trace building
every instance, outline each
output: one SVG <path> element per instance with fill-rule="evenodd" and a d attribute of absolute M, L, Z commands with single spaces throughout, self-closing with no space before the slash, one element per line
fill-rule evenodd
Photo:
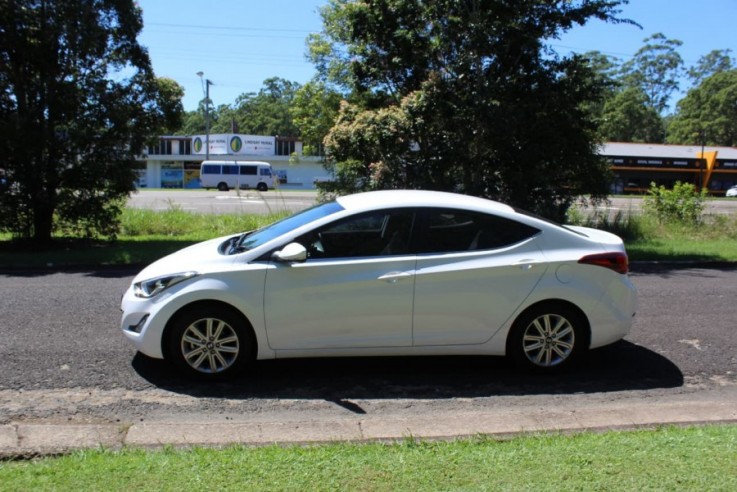
<path fill-rule="evenodd" d="M 698 189 L 705 188 L 712 195 L 724 195 L 726 190 L 737 183 L 737 148 L 726 147 L 669 145 L 626 143 L 605 143 L 600 153 L 610 164 L 615 177 L 611 192 L 617 194 L 630 193 L 644 193 L 653 182 L 671 189 L 676 181 L 694 184 Z"/>
<path fill-rule="evenodd" d="M 324 168 L 320 157 L 302 157 L 302 142 L 294 138 L 237 134 L 213 134 L 190 136 L 162 136 L 156 145 L 150 146 L 139 166 L 138 186 L 153 188 L 199 188 L 200 163 L 207 158 L 234 161 L 256 160 L 269 162 L 279 178 L 283 189 L 314 189 L 316 182 L 332 179 Z M 614 176 L 612 194 L 645 193 L 651 182 L 671 188 L 676 181 L 691 183 L 700 188 L 706 188 L 712 195 L 723 195 L 728 188 L 737 184 L 737 148 L 704 146 L 694 146 L 626 143 L 603 143 L 600 153 L 610 163 Z"/>
<path fill-rule="evenodd" d="M 141 188 L 199 188 L 200 163 L 207 158 L 237 162 L 252 160 L 264 161 L 270 163 L 275 174 L 279 176 L 280 186 L 286 189 L 314 189 L 316 181 L 330 179 L 320 157 L 302 157 L 302 143 L 297 139 L 289 137 L 260 136 L 239 134 L 212 134 L 191 136 L 162 136 L 155 145 L 149 146 L 139 163 L 137 186 Z"/>

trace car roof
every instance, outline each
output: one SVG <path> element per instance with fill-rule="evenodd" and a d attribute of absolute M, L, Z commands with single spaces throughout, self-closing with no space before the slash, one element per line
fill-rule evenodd
<path fill-rule="evenodd" d="M 380 191 L 367 192 L 337 197 L 337 202 L 347 210 L 353 211 L 370 210 L 380 208 L 411 207 L 441 207 L 466 209 L 491 212 L 495 211 L 507 213 L 515 213 L 514 209 L 508 205 L 487 199 L 453 193 L 422 190 L 386 190 Z"/>

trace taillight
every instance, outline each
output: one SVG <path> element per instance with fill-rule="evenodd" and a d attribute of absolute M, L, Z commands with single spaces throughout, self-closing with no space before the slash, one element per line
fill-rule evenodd
<path fill-rule="evenodd" d="M 577 263 L 582 264 L 593 265 L 608 268 L 620 274 L 628 274 L 628 258 L 626 254 L 622 252 L 612 252 L 608 253 L 588 255 L 580 259 Z"/>

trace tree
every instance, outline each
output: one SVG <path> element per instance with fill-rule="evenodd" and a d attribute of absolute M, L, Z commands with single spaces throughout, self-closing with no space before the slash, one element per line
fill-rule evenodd
<path fill-rule="evenodd" d="M 647 97 L 638 87 L 627 87 L 616 92 L 605 102 L 602 113 L 601 122 L 599 127 L 602 136 L 606 141 L 654 143 L 664 142 L 664 121 L 656 111 L 647 102 Z"/>
<path fill-rule="evenodd" d="M 323 141 L 337 118 L 340 105 L 343 96 L 335 90 L 330 88 L 328 84 L 316 80 L 310 82 L 299 88 L 296 92 L 290 108 L 293 121 L 299 132 L 305 145 L 304 150 L 305 155 L 320 155 Z"/>
<path fill-rule="evenodd" d="M 677 50 L 683 43 L 678 40 L 667 39 L 662 33 L 656 33 L 643 41 L 647 44 L 638 50 L 634 57 L 623 65 L 621 81 L 625 86 L 640 88 L 646 96 L 648 105 L 660 114 L 664 112 L 668 105 L 671 95 L 679 89 L 679 80 L 683 73 L 683 61 Z"/>
<path fill-rule="evenodd" d="M 176 126 L 181 104 L 175 84 L 155 79 L 146 50 L 135 40 L 142 29 L 141 11 L 132 0 L 17 0 L 0 2 L 0 140 L 4 153 L 2 165 L 11 184 L 1 199 L 0 229 L 12 232 L 15 237 L 47 243 L 55 230 L 80 232 L 91 237 L 99 235 L 114 237 L 117 231 L 120 204 L 133 188 L 135 159 L 147 142 L 166 126 Z"/>
<path fill-rule="evenodd" d="M 336 83 L 349 85 L 352 103 L 343 106 L 337 123 L 326 139 L 328 155 L 337 169 L 340 186 L 341 172 L 348 170 L 360 189 L 395 187 L 443 189 L 500 199 L 554 218 L 561 218 L 574 198 L 584 193 L 600 198 L 607 193 L 608 167 L 597 157 L 596 124 L 587 106 L 600 99 L 603 87 L 583 57 L 559 58 L 542 42 L 593 17 L 616 23 L 619 1 L 554 1 L 526 0 L 517 2 L 440 0 L 431 3 L 412 0 L 383 0 L 371 2 L 332 0 L 322 10 L 324 30 L 316 45 L 322 57 L 318 67 L 325 78 L 338 73 Z"/>
<path fill-rule="evenodd" d="M 705 79 L 714 74 L 731 70 L 735 68 L 735 60 L 729 55 L 733 50 L 727 49 L 725 50 L 713 50 L 708 54 L 703 56 L 698 60 L 697 64 L 690 68 L 687 73 L 694 86 L 698 85 Z"/>
<path fill-rule="evenodd" d="M 668 143 L 687 144 L 701 144 L 733 147 L 737 145 L 737 70 L 718 72 L 704 80 L 699 86 L 689 91 L 685 98 L 678 103 L 677 111 L 669 128 Z"/>
<path fill-rule="evenodd" d="M 240 95 L 233 106 L 224 105 L 218 108 L 215 115 L 214 121 L 211 125 L 211 131 L 225 133 L 234 130 L 241 133 L 264 135 L 298 136 L 298 130 L 294 123 L 289 109 L 300 84 L 275 77 L 264 81 L 264 87 L 257 93 L 245 93 Z"/>

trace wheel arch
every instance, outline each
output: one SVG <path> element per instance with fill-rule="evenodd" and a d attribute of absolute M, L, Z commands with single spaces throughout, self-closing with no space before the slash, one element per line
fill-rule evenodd
<path fill-rule="evenodd" d="M 188 303 L 178 308 L 168 319 L 165 326 L 160 340 L 162 353 L 167 360 L 171 355 L 167 353 L 168 349 L 168 341 L 175 322 L 180 315 L 190 310 L 206 308 L 222 309 L 228 311 L 243 321 L 243 327 L 247 332 L 251 339 L 251 353 L 248 354 L 251 360 L 256 359 L 258 352 L 258 340 L 253 325 L 246 315 L 236 307 L 228 303 L 221 300 L 211 299 L 203 299 Z"/>
<path fill-rule="evenodd" d="M 538 301 L 528 306 L 517 315 L 511 325 L 507 333 L 505 343 L 506 353 L 509 354 L 515 328 L 520 319 L 524 318 L 530 311 L 542 308 L 546 306 L 562 306 L 575 312 L 580 318 L 583 324 L 585 340 L 584 347 L 588 350 L 591 344 L 591 325 L 588 317 L 580 307 L 570 301 L 557 298 L 552 298 Z"/>

